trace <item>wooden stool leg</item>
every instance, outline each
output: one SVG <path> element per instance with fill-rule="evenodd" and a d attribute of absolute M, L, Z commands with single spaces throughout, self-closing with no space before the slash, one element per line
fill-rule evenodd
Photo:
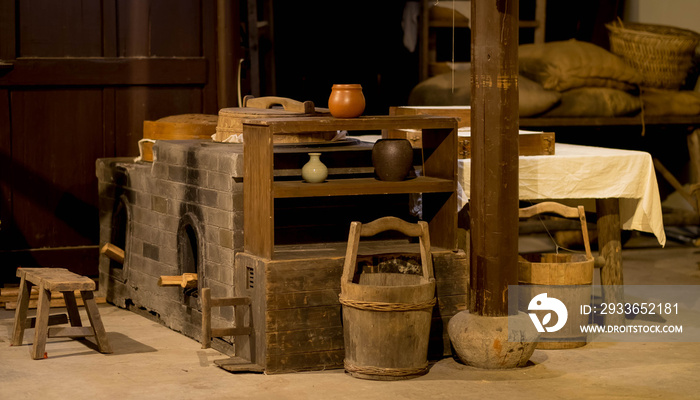
<path fill-rule="evenodd" d="M 46 341 L 48 332 L 48 322 L 50 310 L 50 302 L 51 292 L 45 288 L 44 284 L 42 282 L 39 286 L 39 295 L 36 318 L 34 340 L 31 354 L 33 359 L 40 359 L 44 358 Z"/>
<path fill-rule="evenodd" d="M 64 291 L 62 292 L 66 306 L 69 319 L 71 326 L 77 327 L 81 327 L 82 323 L 77 304 L 74 292 L 72 291 Z"/>
<path fill-rule="evenodd" d="M 24 275 L 22 275 L 19 289 L 18 304 L 16 310 L 13 330 L 12 345 L 17 346 L 21 345 L 23 341 L 23 337 L 26 325 L 28 307 L 31 291 L 32 284 L 25 279 Z"/>
<path fill-rule="evenodd" d="M 108 341 L 105 329 L 100 317 L 99 310 L 95 301 L 93 291 L 81 291 L 81 295 L 85 306 L 90 323 L 95 335 L 95 339 L 99 350 L 102 353 L 112 353 L 111 347 Z"/>

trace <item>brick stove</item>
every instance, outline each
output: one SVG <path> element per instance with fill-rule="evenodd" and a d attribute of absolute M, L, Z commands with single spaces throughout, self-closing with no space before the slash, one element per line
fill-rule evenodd
<path fill-rule="evenodd" d="M 275 198 L 274 203 L 274 258 L 270 259 L 244 251 L 243 212 L 244 172 L 243 145 L 192 140 L 188 141 L 157 141 L 153 147 L 154 163 L 136 162 L 130 158 L 98 159 L 96 169 L 99 184 L 100 244 L 111 243 L 125 250 L 124 264 L 100 257 L 100 291 L 114 305 L 151 314 L 166 326 L 196 340 L 201 340 L 201 307 L 198 290 L 211 288 L 212 297 L 250 297 L 252 301 L 249 323 L 253 326 L 253 340 L 243 337 L 231 338 L 221 338 L 211 343 L 216 349 L 251 361 L 267 373 L 343 368 L 344 351 L 341 307 L 338 298 L 345 248 L 350 221 L 367 222 L 389 214 L 409 221 L 408 193 L 329 197 Z M 468 263 L 464 251 L 432 247 L 438 302 L 433 312 L 430 350 L 431 359 L 451 354 L 446 325 L 451 316 L 467 307 Z M 410 272 L 418 252 L 418 244 L 401 242 L 394 246 L 395 238 L 382 237 L 387 245 L 370 244 L 364 255 L 362 245 L 357 260 L 367 269 L 375 270 L 397 268 Z M 371 177 L 371 144 L 349 150 L 340 150 L 324 160 L 332 175 Z M 274 146 L 275 181 L 298 177 L 302 165 L 308 160 L 308 148 L 280 150 Z M 159 277 L 194 273 L 198 275 L 198 288 L 158 287 Z M 232 307 L 212 308 L 212 326 L 232 326 L 235 320 Z M 388 249 L 396 257 L 371 257 L 379 249 Z M 396 258 L 404 259 L 403 266 L 396 267 Z M 355 165 L 346 169 L 350 159 Z"/>
<path fill-rule="evenodd" d="M 214 297 L 233 297 L 233 255 L 243 247 L 242 224 L 242 145 L 224 144 L 207 146 L 201 141 L 158 141 L 154 147 L 156 161 L 152 163 L 136 162 L 131 158 L 98 159 L 96 169 L 99 185 L 100 231 L 100 243 L 113 243 L 126 251 L 124 265 L 104 257 L 99 258 L 100 287 L 109 301 L 119 306 L 144 310 L 154 315 L 167 326 L 192 338 L 200 338 L 201 315 L 197 289 L 184 290 L 178 287 L 160 287 L 157 283 L 160 276 L 198 273 L 198 289 L 205 285 L 211 289 Z M 214 311 L 212 318 L 214 324 L 233 320 L 232 308 L 221 308 Z"/>

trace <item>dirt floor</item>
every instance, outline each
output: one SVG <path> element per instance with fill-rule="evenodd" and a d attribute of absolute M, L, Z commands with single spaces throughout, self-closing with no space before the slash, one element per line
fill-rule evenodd
<path fill-rule="evenodd" d="M 273 375 L 254 373 L 230 373 L 216 366 L 212 361 L 227 357 L 212 349 L 202 350 L 199 343 L 135 313 L 106 304 L 99 307 L 114 353 L 106 356 L 95 351 L 92 342 L 67 339 L 49 339 L 47 345 L 48 359 L 32 360 L 29 355 L 34 329 L 26 330 L 23 346 L 9 346 L 14 312 L 0 309 L 0 399 L 7 399 L 242 399 L 441 399 L 464 398 L 521 399 L 691 399 L 700 399 L 700 343 L 628 342 L 594 342 L 578 349 L 562 350 L 535 350 L 528 367 L 506 370 L 483 370 L 464 365 L 451 358 L 445 358 L 432 365 L 427 375 L 411 380 L 388 382 L 355 379 L 341 370 L 334 370 Z M 628 285 L 700 285 L 700 248 L 670 243 L 662 249 L 647 237 L 639 236 L 628 243 L 623 251 L 624 279 Z"/>

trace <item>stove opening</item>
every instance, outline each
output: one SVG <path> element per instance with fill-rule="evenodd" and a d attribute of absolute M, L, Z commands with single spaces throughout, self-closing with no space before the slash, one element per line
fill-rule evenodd
<path fill-rule="evenodd" d="M 199 290 L 203 277 L 201 265 L 202 265 L 203 255 L 201 249 L 202 244 L 200 240 L 201 236 L 196 219 L 187 213 L 181 220 L 177 238 L 178 242 L 179 268 L 181 274 L 188 273 L 192 273 L 197 274 L 197 286 L 193 288 L 184 288 L 181 295 L 183 303 L 198 310 L 200 307 L 198 299 L 199 295 Z"/>
<path fill-rule="evenodd" d="M 111 238 L 110 242 L 114 245 L 123 250 L 126 250 L 127 227 L 128 217 L 127 208 L 123 200 L 120 200 L 116 209 L 113 215 Z M 114 260 L 110 260 L 110 268 L 123 268 L 123 264 Z"/>

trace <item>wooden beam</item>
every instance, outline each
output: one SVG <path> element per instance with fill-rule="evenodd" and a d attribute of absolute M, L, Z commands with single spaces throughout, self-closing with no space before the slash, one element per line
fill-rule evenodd
<path fill-rule="evenodd" d="M 472 1 L 472 74 L 471 127 L 472 149 L 471 176 L 471 288 L 470 311 L 478 315 L 487 316 L 508 316 L 508 286 L 518 284 L 517 252 L 518 246 L 518 122 L 518 0 L 513 0 Z"/>
<path fill-rule="evenodd" d="M 24 86 L 79 85 L 98 86 L 121 85 L 204 85 L 207 81 L 207 61 L 204 57 L 166 58 L 151 57 L 147 58 L 95 57 L 93 58 L 20 58 L 14 61 L 13 70 L 0 77 L 0 86 Z"/>

